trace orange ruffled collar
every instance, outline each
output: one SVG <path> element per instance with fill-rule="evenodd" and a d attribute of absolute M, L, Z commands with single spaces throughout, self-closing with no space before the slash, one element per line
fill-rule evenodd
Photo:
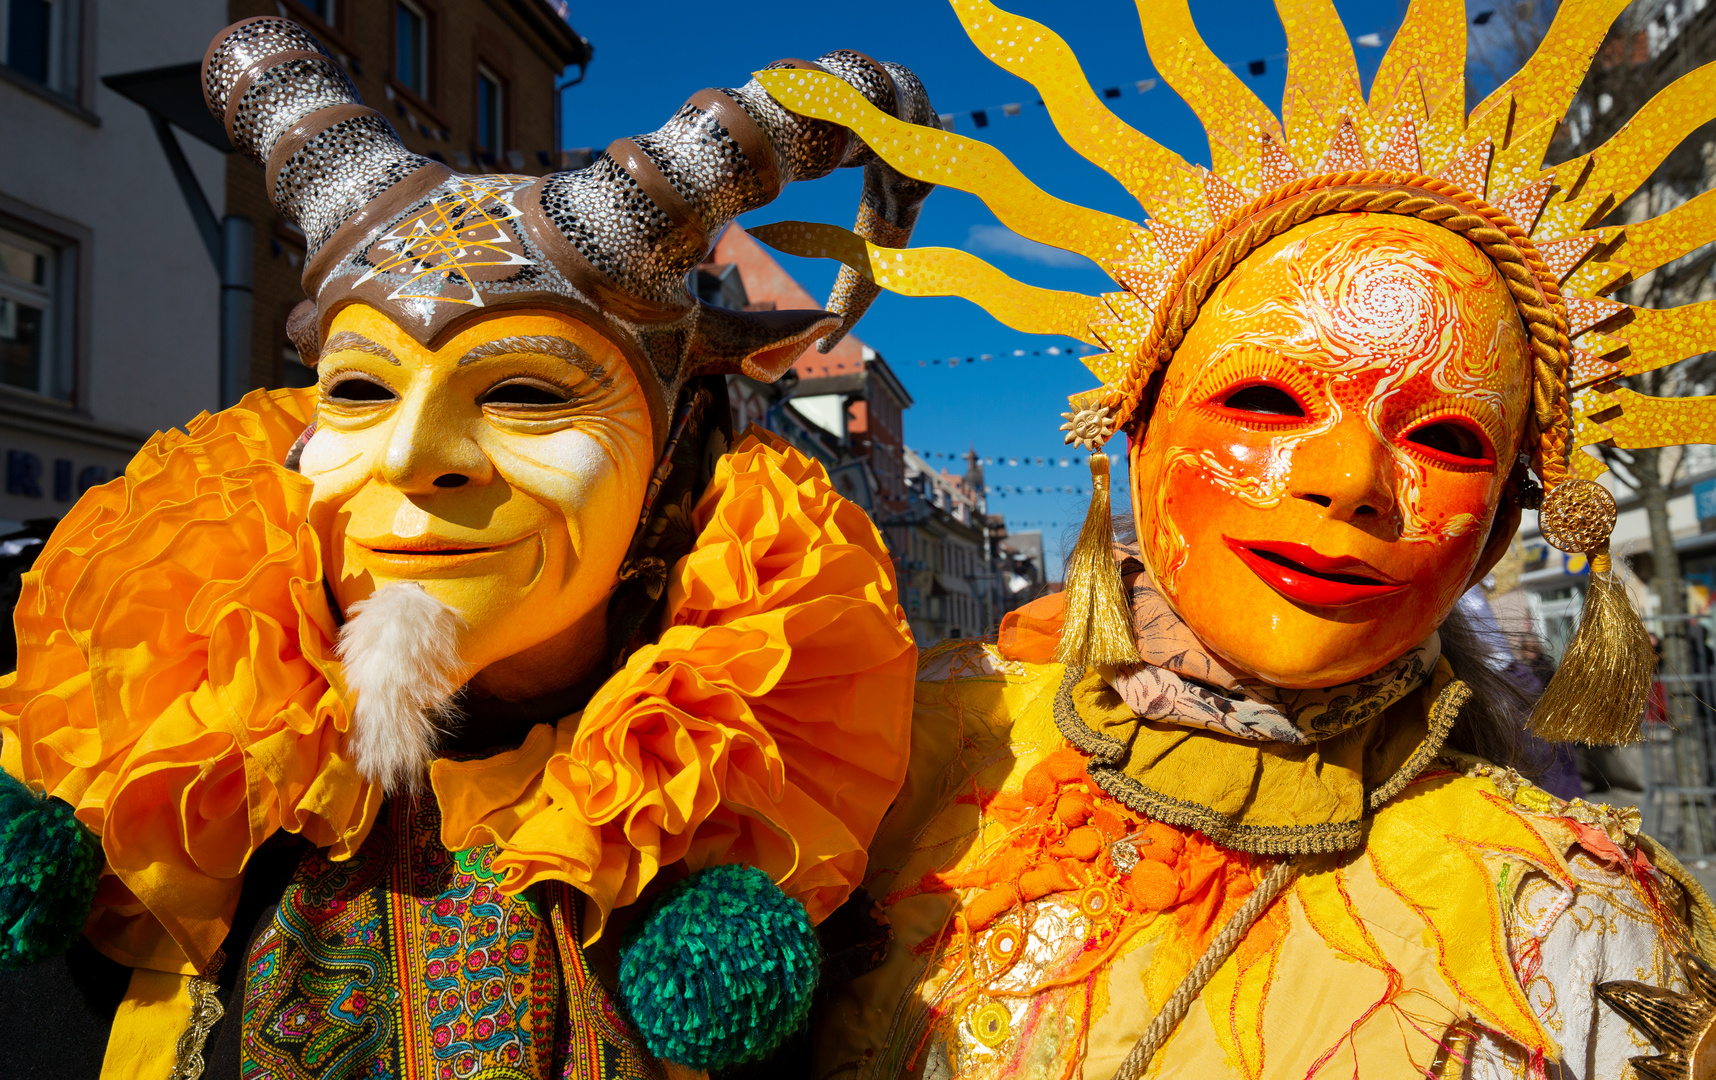
<path fill-rule="evenodd" d="M 107 863 L 86 932 L 105 954 L 127 965 L 188 973 L 202 971 L 226 935 L 249 855 L 279 828 L 298 833 L 342 860 L 366 838 L 382 800 L 342 753 L 348 720 L 317 542 L 306 521 L 311 484 L 278 464 L 309 421 L 315 390 L 254 392 L 236 407 L 151 439 L 120 478 L 84 495 L 55 532 L 25 580 L 17 611 L 20 671 L 0 681 L 0 763 L 12 775 L 75 806 L 79 819 L 100 835 Z M 508 892 L 548 879 L 567 881 L 591 897 L 586 937 L 596 936 L 611 909 L 632 903 L 663 865 L 744 862 L 762 867 L 820 921 L 862 877 L 868 841 L 905 775 L 915 657 L 884 547 L 868 517 L 834 493 L 822 469 L 767 433 L 753 433 L 722 459 L 693 516 L 699 541 L 671 573 L 663 633 L 606 682 L 581 713 L 535 729 L 518 749 L 478 761 L 437 761 L 431 776 L 449 848 L 495 843 Z"/>

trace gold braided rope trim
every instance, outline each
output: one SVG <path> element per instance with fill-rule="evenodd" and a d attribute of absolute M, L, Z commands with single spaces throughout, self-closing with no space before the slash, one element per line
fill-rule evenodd
<path fill-rule="evenodd" d="M 1122 770 L 1130 745 L 1096 730 L 1080 713 L 1072 692 L 1088 674 L 1084 665 L 1067 665 L 1051 706 L 1057 729 L 1066 740 L 1090 759 L 1086 770 L 1095 783 L 1116 800 L 1151 819 L 1198 831 L 1223 848 L 1265 856 L 1292 856 L 1334 853 L 1355 849 L 1363 843 L 1363 819 L 1394 798 L 1438 757 L 1472 691 L 1465 683 L 1451 679 L 1436 696 L 1429 712 L 1425 738 L 1386 782 L 1367 793 L 1364 805 L 1355 819 L 1295 825 L 1256 825 L 1243 823 L 1224 812 L 1152 789 Z"/>
<path fill-rule="evenodd" d="M 201 1080 L 206 1068 L 204 1049 L 210 1033 L 224 1015 L 224 1006 L 219 1002 L 217 976 L 225 961 L 224 951 L 217 950 L 202 974 L 187 980 L 186 993 L 190 996 L 192 1004 L 186 1028 L 180 1035 L 175 1046 L 175 1063 L 167 1080 Z"/>
<path fill-rule="evenodd" d="M 1548 491 L 1560 485 L 1567 475 L 1572 430 L 1565 379 L 1570 356 L 1565 309 L 1557 282 L 1526 233 L 1502 211 L 1447 181 L 1403 172 L 1361 171 L 1308 177 L 1282 185 L 1229 215 L 1205 235 L 1179 266 L 1127 375 L 1101 401 L 1112 413 L 1111 434 L 1131 422 L 1152 376 L 1170 361 L 1210 293 L 1238 262 L 1271 239 L 1317 216 L 1347 212 L 1395 213 L 1441 225 L 1479 247 L 1497 267 L 1523 321 L 1533 358 L 1533 409 L 1526 439 L 1535 443 L 1534 468 Z"/>

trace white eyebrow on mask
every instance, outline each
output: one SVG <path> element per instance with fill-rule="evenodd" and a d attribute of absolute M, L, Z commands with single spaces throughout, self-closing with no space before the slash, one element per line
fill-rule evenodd
<path fill-rule="evenodd" d="M 480 344 L 468 351 L 457 363 L 461 366 L 482 360 L 505 355 L 544 355 L 564 360 L 586 373 L 604 389 L 613 389 L 614 381 L 612 375 L 580 346 L 566 338 L 544 335 L 515 335 Z"/>
<path fill-rule="evenodd" d="M 377 356 L 396 366 L 401 366 L 400 360 L 386 347 L 360 334 L 350 331 L 342 331 L 333 335 L 324 346 L 321 355 L 325 357 L 336 352 L 347 351 L 355 351 Z"/>

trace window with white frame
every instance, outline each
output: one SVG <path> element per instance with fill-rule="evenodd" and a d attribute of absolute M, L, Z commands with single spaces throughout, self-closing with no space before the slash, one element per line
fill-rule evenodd
<path fill-rule="evenodd" d="M 69 399 L 73 389 L 70 305 L 73 259 L 68 250 L 9 229 L 0 228 L 0 384 L 60 399 Z"/>
<path fill-rule="evenodd" d="M 0 62 L 12 71 L 61 94 L 76 96 L 79 72 L 79 0 L 0 0 Z"/>
<path fill-rule="evenodd" d="M 423 9 L 407 0 L 396 0 L 396 77 L 401 84 L 420 98 L 428 98 L 429 48 L 430 22 Z"/>

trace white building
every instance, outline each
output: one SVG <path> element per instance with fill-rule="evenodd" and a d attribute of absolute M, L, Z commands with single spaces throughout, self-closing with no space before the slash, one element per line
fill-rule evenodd
<path fill-rule="evenodd" d="M 6 481 L 0 488 L 0 529 L 24 519 L 62 516 L 82 490 L 116 476 L 147 435 L 219 407 L 220 278 L 147 111 L 103 84 L 104 77 L 199 62 L 211 38 L 228 20 L 225 0 L 129 3 L 112 0 L 0 0 L 0 456 Z M 179 131 L 176 140 L 217 221 L 224 210 L 226 155 Z"/>

